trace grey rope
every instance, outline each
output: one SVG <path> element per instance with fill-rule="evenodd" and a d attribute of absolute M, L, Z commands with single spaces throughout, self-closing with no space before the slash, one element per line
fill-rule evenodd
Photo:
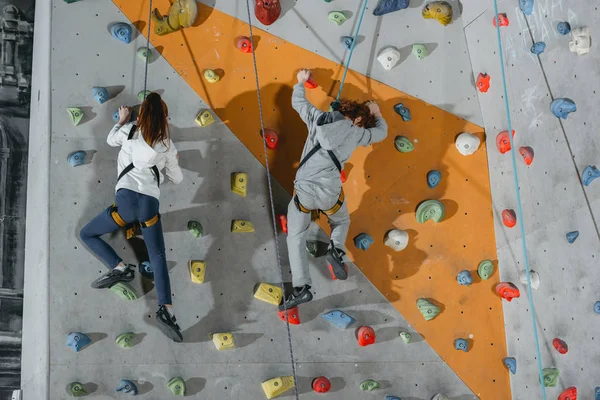
<path fill-rule="evenodd" d="M 150 0 L 149 3 L 148 26 L 147 34 L 146 55 L 145 65 L 144 86 L 144 100 L 146 97 L 147 84 L 148 72 L 149 57 L 150 47 L 151 24 L 152 18 L 152 0 Z"/>

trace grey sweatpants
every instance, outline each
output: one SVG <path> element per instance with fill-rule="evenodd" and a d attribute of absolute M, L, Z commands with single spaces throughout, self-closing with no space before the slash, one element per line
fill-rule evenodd
<path fill-rule="evenodd" d="M 292 197 L 288 207 L 288 230 L 287 243 L 289 256 L 289 260 L 292 273 L 292 283 L 294 287 L 299 287 L 312 284 L 309 268 L 308 257 L 306 246 L 307 233 L 311 222 L 311 215 L 299 211 Z M 335 215 L 328 216 L 329 223 L 331 227 L 331 238 L 336 248 L 345 251 L 345 244 L 347 237 L 350 224 L 350 217 L 346 203 L 344 203 Z M 331 204 L 317 204 L 317 201 L 307 196 L 302 196 L 300 200 L 303 206 L 310 209 L 330 209 L 335 203 Z M 332 200 L 328 199 L 328 203 Z"/>

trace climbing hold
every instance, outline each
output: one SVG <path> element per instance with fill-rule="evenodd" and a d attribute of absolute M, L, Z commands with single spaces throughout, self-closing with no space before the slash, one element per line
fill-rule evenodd
<path fill-rule="evenodd" d="M 186 394 L 186 385 L 184 379 L 181 377 L 175 377 L 171 379 L 170 379 L 167 385 L 173 395 L 180 396 L 185 396 Z"/>
<path fill-rule="evenodd" d="M 569 22 L 564 21 L 566 22 L 561 22 L 557 24 L 557 31 L 562 35 L 566 35 L 570 33 L 571 31 L 571 27 L 569 23 Z"/>
<path fill-rule="evenodd" d="M 450 398 L 444 394 L 439 393 L 441 394 L 437 394 L 430 400 L 450 400 Z"/>
<path fill-rule="evenodd" d="M 561 354 L 567 354 L 568 352 L 568 346 L 566 342 L 559 338 L 554 338 L 552 342 L 553 347 Z"/>
<path fill-rule="evenodd" d="M 219 75 L 213 70 L 212 69 L 208 69 L 206 70 L 205 70 L 203 75 L 204 75 L 205 80 L 210 83 L 217 83 L 220 79 Z"/>
<path fill-rule="evenodd" d="M 153 61 L 154 57 L 154 55 L 151 49 L 147 49 L 146 47 L 142 47 L 138 49 L 136 53 L 139 58 L 145 61 L 147 60 L 149 63 Z"/>
<path fill-rule="evenodd" d="M 229 332 L 225 333 L 214 333 L 210 335 L 213 342 L 217 350 L 227 350 L 235 348 L 235 344 L 233 335 Z"/>
<path fill-rule="evenodd" d="M 530 270 L 530 280 L 532 289 L 536 290 L 539 288 L 540 284 L 540 278 L 539 274 L 535 271 L 534 270 Z M 520 281 L 523 285 L 527 285 L 528 283 L 527 279 L 526 270 L 522 270 L 519 276 Z"/>
<path fill-rule="evenodd" d="M 504 364 L 513 375 L 516 374 L 517 366 L 517 362 L 515 358 L 511 357 L 507 357 L 503 359 Z"/>
<path fill-rule="evenodd" d="M 149 261 L 146 261 L 142 262 L 139 268 L 141 275 L 151 280 L 154 278 L 154 274 L 153 269 L 150 262 Z"/>
<path fill-rule="evenodd" d="M 437 223 L 441 222 L 445 215 L 445 208 L 443 204 L 437 200 L 427 200 L 419 204 L 416 213 L 417 222 L 422 223 L 420 224 L 427 222 L 428 220 L 432 220 Z"/>
<path fill-rule="evenodd" d="M 308 79 L 304 84 L 305 88 L 310 89 L 314 89 L 318 87 L 318 85 L 315 80 L 312 74 L 311 74 Z"/>
<path fill-rule="evenodd" d="M 278 306 L 281 302 L 283 297 L 281 287 L 266 283 L 263 282 L 258 284 L 255 288 L 254 293 L 254 297 L 259 300 Z"/>
<path fill-rule="evenodd" d="M 264 129 L 264 134 L 263 136 L 266 143 L 266 147 L 271 150 L 275 150 L 277 146 L 278 142 L 278 134 L 276 131 L 269 129 Z"/>
<path fill-rule="evenodd" d="M 231 228 L 231 232 L 236 233 L 245 233 L 254 232 L 254 228 L 253 224 L 249 221 L 243 220 L 232 220 Z"/>
<path fill-rule="evenodd" d="M 600 386 L 595 388 L 595 400 L 600 400 Z"/>
<path fill-rule="evenodd" d="M 594 312 L 598 314 L 600 314 L 600 301 L 597 301 L 594 305 Z"/>
<path fill-rule="evenodd" d="M 71 108 L 67 108 L 68 113 L 71 118 L 73 124 L 76 126 L 80 123 L 85 114 L 83 110 L 79 108 L 73 107 L 69 107 Z"/>
<path fill-rule="evenodd" d="M 195 238 L 202 237 L 203 233 L 203 228 L 199 221 L 190 220 L 187 225 L 187 227 L 189 231 Z"/>
<path fill-rule="evenodd" d="M 320 393 L 328 393 L 331 388 L 331 383 L 329 379 L 323 376 L 322 376 L 315 378 L 312 382 L 312 387 L 315 392 Z"/>
<path fill-rule="evenodd" d="M 114 293 L 118 295 L 124 300 L 136 300 L 137 296 L 136 291 L 130 286 L 126 283 L 122 282 L 118 282 L 111 286 L 109 290 Z"/>
<path fill-rule="evenodd" d="M 440 312 L 440 308 L 426 299 L 421 298 L 417 300 L 417 306 L 419 310 L 427 322 L 428 321 L 435 318 Z"/>
<path fill-rule="evenodd" d="M 515 226 L 517 221 L 515 212 L 511 209 L 504 209 L 502 213 L 502 218 L 503 222 L 506 227 L 511 228 Z"/>
<path fill-rule="evenodd" d="M 559 374 L 560 373 L 558 368 L 544 368 L 542 371 L 543 379 L 543 383 L 545 387 L 556 387 L 557 385 Z"/>
<path fill-rule="evenodd" d="M 188 265 L 192 282 L 200 284 L 204 283 L 205 278 L 206 264 L 204 261 L 196 260 L 189 260 Z"/>
<path fill-rule="evenodd" d="M 390 70 L 399 62 L 400 58 L 400 54 L 398 50 L 393 47 L 387 47 L 378 55 L 377 59 L 381 64 L 385 70 Z"/>
<path fill-rule="evenodd" d="M 463 156 L 467 156 L 471 155 L 475 153 L 479 147 L 480 143 L 480 139 L 475 135 L 468 133 L 462 133 L 456 138 L 455 145 L 457 149 Z"/>
<path fill-rule="evenodd" d="M 473 282 L 473 278 L 471 274 L 468 270 L 462 270 L 457 276 L 457 282 L 461 285 L 468 286 L 472 284 Z"/>
<path fill-rule="evenodd" d="M 376 335 L 374 329 L 368 326 L 363 326 L 357 329 L 357 336 L 358 344 L 362 347 L 368 346 L 375 343 L 376 339 Z"/>
<path fill-rule="evenodd" d="M 72 153 L 68 156 L 67 160 L 69 164 L 73 167 L 75 167 L 81 165 L 85 163 L 86 152 L 81 150 Z"/>
<path fill-rule="evenodd" d="M 409 332 L 404 331 L 401 331 L 400 333 L 399 331 L 399 335 L 404 342 L 405 343 L 407 344 L 410 343 L 412 336 Z"/>
<path fill-rule="evenodd" d="M 349 315 L 339 310 L 333 310 L 322 315 L 322 318 L 331 323 L 337 327 L 341 329 L 347 329 L 351 325 L 356 322 L 356 319 Z"/>
<path fill-rule="evenodd" d="M 507 152 L 511 150 L 511 145 L 509 136 L 508 131 L 502 131 L 497 135 L 496 142 L 497 147 L 501 154 L 505 154 Z M 512 134 L 512 135 L 514 139 L 515 132 L 513 129 Z"/>
<path fill-rule="evenodd" d="M 64 0 L 65 3 L 70 4 L 80 1 L 82 0 Z"/>
<path fill-rule="evenodd" d="M 326 256 L 329 244 L 330 243 L 319 241 L 314 240 L 312 241 L 306 241 L 306 251 L 312 256 L 316 258 L 319 257 Z"/>
<path fill-rule="evenodd" d="M 279 215 L 279 222 L 283 233 L 287 234 L 288 233 L 287 216 L 285 215 Z"/>
<path fill-rule="evenodd" d="M 520 298 L 520 292 L 518 288 L 514 284 L 510 282 L 500 282 L 496 287 L 496 291 L 498 295 L 509 302 L 511 302 L 513 298 Z"/>
<path fill-rule="evenodd" d="M 367 233 L 361 233 L 354 238 L 354 243 L 357 248 L 362 250 L 364 251 L 368 249 L 374 242 L 374 239 Z"/>
<path fill-rule="evenodd" d="M 267 398 L 268 399 L 272 399 L 282 394 L 295 386 L 294 380 L 294 376 L 281 376 L 274 378 L 270 379 L 262 383 L 262 388 Z"/>
<path fill-rule="evenodd" d="M 195 0 L 180 0 L 173 2 L 169 11 L 169 15 L 161 16 L 156 8 L 152 16 L 155 33 L 158 35 L 164 35 L 178 30 L 182 28 L 186 28 L 192 26 L 196 19 L 198 11 L 197 8 L 197 4 Z"/>
<path fill-rule="evenodd" d="M 534 6 L 534 0 L 519 0 L 519 4 L 520 8 L 524 14 L 528 16 L 532 14 Z"/>
<path fill-rule="evenodd" d="M 483 93 L 487 93 L 488 89 L 489 90 L 491 78 L 487 73 L 480 73 L 477 78 L 476 85 L 479 91 Z"/>
<path fill-rule="evenodd" d="M 380 388 L 380 383 L 372 379 L 369 379 L 362 382 L 361 382 L 360 386 L 360 390 L 365 391 L 372 391 Z"/>
<path fill-rule="evenodd" d="M 198 114 L 195 119 L 195 122 L 199 125 L 203 127 L 205 127 L 215 122 L 215 120 L 212 114 L 207 110 L 201 110 Z"/>
<path fill-rule="evenodd" d="M 445 26 L 449 24 L 452 20 L 453 12 L 451 5 L 445 1 L 435 1 L 425 5 L 422 11 L 422 15 L 424 19 L 434 19 L 441 23 L 441 24 Z"/>
<path fill-rule="evenodd" d="M 131 42 L 132 33 L 132 29 L 130 25 L 126 23 L 120 22 L 112 25 L 110 28 L 111 33 L 114 38 L 127 44 Z"/>
<path fill-rule="evenodd" d="M 575 242 L 579 235 L 579 231 L 578 231 L 567 232 L 566 237 L 567 241 L 571 244 Z"/>
<path fill-rule="evenodd" d="M 529 166 L 533 162 L 534 156 L 534 152 L 532 148 L 528 146 L 520 146 L 519 151 L 524 160 L 525 164 Z"/>
<path fill-rule="evenodd" d="M 93 87 L 92 90 L 92 95 L 100 105 L 106 102 L 109 98 L 109 94 L 107 89 L 103 87 Z"/>
<path fill-rule="evenodd" d="M 478 267 L 478 273 L 479 277 L 483 280 L 487 280 L 488 279 L 493 275 L 494 271 L 494 267 L 493 263 L 489 260 L 484 260 L 482 261 L 481 261 Z"/>
<path fill-rule="evenodd" d="M 428 54 L 428 52 L 427 47 L 423 44 L 413 44 L 412 47 L 412 54 L 419 60 L 421 60 L 425 58 Z"/>
<path fill-rule="evenodd" d="M 430 189 L 437 187 L 441 180 L 441 172 L 437 170 L 433 170 L 428 172 L 427 177 L 427 184 Z"/>
<path fill-rule="evenodd" d="M 329 13 L 328 18 L 329 21 L 338 24 L 336 25 L 340 25 L 343 23 L 347 20 L 347 18 L 343 12 L 335 11 Z"/>
<path fill-rule="evenodd" d="M 238 39 L 237 44 L 237 48 L 241 51 L 245 53 L 252 53 L 253 49 L 252 42 L 250 38 L 245 36 L 243 36 Z"/>
<path fill-rule="evenodd" d="M 397 229 L 394 229 L 387 232 L 384 243 L 387 246 L 391 248 L 395 251 L 400 251 L 404 249 L 408 246 L 409 238 L 408 233 L 405 231 Z"/>
<path fill-rule="evenodd" d="M 112 118 L 115 123 L 118 123 L 120 119 L 119 110 L 118 108 L 113 114 Z"/>
<path fill-rule="evenodd" d="M 346 175 L 345 170 L 342 170 L 340 173 L 340 179 L 342 183 L 345 183 L 347 179 Z"/>
<path fill-rule="evenodd" d="M 137 395 L 138 394 L 138 390 L 137 386 L 131 381 L 122 379 L 116 389 L 117 392 L 121 392 L 126 393 L 133 395 Z"/>
<path fill-rule="evenodd" d="M 350 36 L 343 36 L 341 39 L 341 41 L 344 46 L 347 50 L 351 50 L 353 42 L 354 42 L 354 38 Z"/>
<path fill-rule="evenodd" d="M 386 396 L 385 400 L 400 400 L 402 399 L 396 396 L 386 395 Z"/>
<path fill-rule="evenodd" d="M 412 119 L 411 115 L 410 110 L 401 103 L 400 103 L 398 104 L 397 104 L 393 107 L 395 112 L 401 116 L 404 122 L 410 121 Z"/>
<path fill-rule="evenodd" d="M 414 150 L 414 146 L 410 140 L 406 137 L 402 136 L 396 136 L 395 140 L 394 141 L 395 148 L 400 152 L 404 153 L 408 153 Z"/>
<path fill-rule="evenodd" d="M 80 332 L 72 332 L 68 334 L 66 342 L 67 346 L 71 347 L 75 352 L 78 352 L 92 342 L 91 338 L 85 334 Z"/>
<path fill-rule="evenodd" d="M 377 16 L 381 16 L 392 12 L 408 8 L 409 4 L 409 0 L 380 0 L 377 6 L 373 11 L 373 15 Z"/>
<path fill-rule="evenodd" d="M 140 91 L 137 96 L 138 100 L 141 102 L 143 102 L 146 98 L 146 97 L 152 93 L 150 90 L 146 90 L 144 91 Z"/>
<path fill-rule="evenodd" d="M 289 322 L 289 324 L 294 325 L 298 325 L 301 323 L 298 308 L 297 306 L 292 308 L 287 309 L 287 311 L 285 310 L 278 311 L 278 315 L 281 320 L 285 322 L 287 319 Z"/>
<path fill-rule="evenodd" d="M 585 186 L 589 186 L 596 178 L 600 177 L 600 172 L 595 165 L 588 165 L 584 170 L 582 174 L 582 181 Z"/>
<path fill-rule="evenodd" d="M 232 192 L 246 198 L 247 190 L 247 183 L 248 177 L 247 173 L 243 172 L 234 172 L 231 176 L 231 190 Z"/>
<path fill-rule="evenodd" d="M 545 42 L 536 42 L 531 48 L 530 50 L 532 54 L 538 55 L 542 54 L 545 50 L 546 46 Z"/>
<path fill-rule="evenodd" d="M 579 55 L 579 56 L 584 55 L 590 52 L 591 43 L 590 30 L 588 26 L 573 29 L 571 32 L 572 39 L 569 44 L 570 51 Z"/>
<path fill-rule="evenodd" d="M 573 100 L 566 98 L 559 98 L 554 100 L 551 104 L 550 108 L 553 114 L 558 118 L 567 119 L 568 115 L 572 112 L 577 111 L 577 107 Z"/>
<path fill-rule="evenodd" d="M 69 391 L 72 397 L 80 397 L 85 396 L 88 394 L 81 383 L 79 382 L 74 382 L 69 385 Z"/>
<path fill-rule="evenodd" d="M 499 25 L 500 27 L 504 27 L 509 26 L 509 20 L 506 13 L 499 13 L 498 15 Z M 496 17 L 494 17 L 493 22 L 494 27 L 497 27 L 497 22 Z"/>
<path fill-rule="evenodd" d="M 116 339 L 116 343 L 122 348 L 128 348 L 132 347 L 134 343 L 133 342 L 136 336 L 136 334 L 131 332 L 126 332 L 128 333 L 123 333 L 119 335 Z"/>
<path fill-rule="evenodd" d="M 558 396 L 558 400 L 577 400 L 577 388 L 575 387 L 570 387 L 566 389 Z"/>
<path fill-rule="evenodd" d="M 262 24 L 266 25 L 270 25 L 276 21 L 279 17 L 281 13 L 281 9 L 280 0 L 256 0 L 255 11 L 255 16 Z"/>
<path fill-rule="evenodd" d="M 465 351 L 463 352 L 468 352 L 468 344 L 467 340 L 461 338 L 454 340 L 454 345 L 456 350 Z"/>

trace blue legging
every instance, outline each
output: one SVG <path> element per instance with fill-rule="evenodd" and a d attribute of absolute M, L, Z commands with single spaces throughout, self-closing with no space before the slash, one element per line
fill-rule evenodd
<path fill-rule="evenodd" d="M 147 228 L 142 228 L 142 232 L 154 273 L 154 280 L 157 292 L 159 305 L 172 304 L 170 282 L 166 259 L 164 238 L 160 219 L 157 223 Z M 114 268 L 123 261 L 117 254 L 113 248 L 100 237 L 105 234 L 114 232 L 121 229 L 110 215 L 110 208 L 107 208 L 87 224 L 80 232 L 80 237 L 87 247 L 110 268 Z M 159 210 L 159 203 L 158 199 L 126 189 L 120 189 L 116 195 L 116 203 L 120 216 L 128 223 L 139 221 L 147 221 L 156 215 Z"/>

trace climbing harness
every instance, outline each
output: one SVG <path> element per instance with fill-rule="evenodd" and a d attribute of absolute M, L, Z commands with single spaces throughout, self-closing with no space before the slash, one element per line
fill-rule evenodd
<path fill-rule="evenodd" d="M 521 201 L 515 151 L 511 152 L 514 182 L 516 194 L 518 222 L 521 235 L 521 241 L 527 281 L 527 288 L 529 304 L 531 310 L 531 314 L 537 358 L 538 367 L 543 400 L 547 400 L 544 382 L 544 378 L 538 333 L 537 328 L 537 321 L 533 299 L 531 283 L 531 271 L 528 256 Z M 512 123 L 511 119 L 505 68 L 501 35 L 500 24 L 496 26 L 503 86 L 504 96 L 508 128 L 508 132 L 512 132 Z M 499 21 L 498 4 L 497 0 L 494 0 L 495 19 Z M 513 138 L 512 135 L 508 135 L 511 146 L 514 150 Z"/>

